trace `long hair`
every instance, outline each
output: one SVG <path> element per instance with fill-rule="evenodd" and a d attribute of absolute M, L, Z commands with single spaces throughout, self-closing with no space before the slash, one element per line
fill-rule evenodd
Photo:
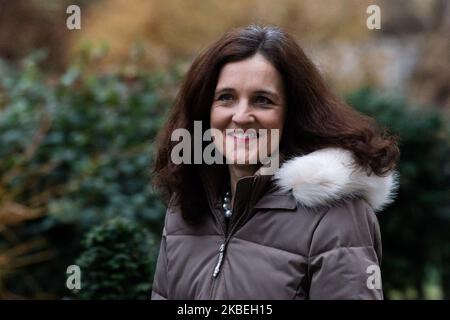
<path fill-rule="evenodd" d="M 193 221 L 205 210 L 206 201 L 205 194 L 199 175 L 199 165 L 191 164 L 173 164 L 170 158 L 171 152 L 176 143 L 170 139 L 173 131 L 180 128 L 186 129 L 193 135 L 194 120 L 202 121 L 203 130 L 210 128 L 210 112 L 220 71 L 225 64 L 246 59 L 258 53 L 264 56 L 279 72 L 283 80 L 287 107 L 284 128 L 279 147 L 280 153 L 286 159 L 327 147 L 339 147 L 352 151 L 357 164 L 365 169 L 368 174 L 384 175 L 394 168 L 399 157 L 399 151 L 395 138 L 382 128 L 372 119 L 356 111 L 342 101 L 328 89 L 318 70 L 291 36 L 277 27 L 251 25 L 246 27 L 231 30 L 197 56 L 184 79 L 166 124 L 159 135 L 154 173 L 154 184 L 167 201 L 175 194 L 184 218 Z"/>

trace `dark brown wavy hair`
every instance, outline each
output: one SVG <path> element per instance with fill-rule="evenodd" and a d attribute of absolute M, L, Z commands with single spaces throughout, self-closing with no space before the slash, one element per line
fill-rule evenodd
<path fill-rule="evenodd" d="M 342 101 L 328 89 L 317 69 L 292 37 L 278 27 L 252 25 L 230 31 L 206 49 L 195 59 L 185 77 L 166 125 L 159 134 L 154 174 L 154 185 L 164 196 L 167 201 L 175 194 L 185 219 L 193 220 L 204 212 L 206 202 L 205 195 L 199 175 L 199 165 L 191 164 L 174 165 L 170 158 L 172 149 L 177 143 L 170 140 L 173 129 L 184 128 L 193 134 L 194 120 L 202 121 L 203 130 L 210 128 L 210 111 L 219 74 L 225 64 L 246 59 L 258 53 L 264 56 L 281 74 L 284 86 L 287 107 L 283 134 L 280 141 L 280 152 L 285 160 L 295 156 L 306 154 L 325 147 L 339 147 L 352 151 L 357 164 L 365 169 L 369 174 L 384 175 L 394 168 L 399 157 L 399 151 L 395 138 L 389 134 L 372 119 L 356 111 Z"/>

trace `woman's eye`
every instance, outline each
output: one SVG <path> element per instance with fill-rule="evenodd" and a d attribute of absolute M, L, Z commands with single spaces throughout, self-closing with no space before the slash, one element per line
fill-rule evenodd
<path fill-rule="evenodd" d="M 231 101 L 233 98 L 234 97 L 230 94 L 223 94 L 219 96 L 217 100 L 222 101 Z"/>
<path fill-rule="evenodd" d="M 255 102 L 258 104 L 270 104 L 272 103 L 271 100 L 263 96 L 259 96 L 255 98 Z"/>

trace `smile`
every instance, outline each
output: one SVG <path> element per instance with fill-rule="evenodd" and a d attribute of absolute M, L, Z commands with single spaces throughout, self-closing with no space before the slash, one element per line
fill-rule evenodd
<path fill-rule="evenodd" d="M 243 139 L 247 140 L 260 138 L 258 137 L 261 135 L 254 130 L 248 130 L 247 132 L 239 131 L 237 131 L 227 132 L 227 136 L 234 137 L 232 138 L 239 139 Z"/>

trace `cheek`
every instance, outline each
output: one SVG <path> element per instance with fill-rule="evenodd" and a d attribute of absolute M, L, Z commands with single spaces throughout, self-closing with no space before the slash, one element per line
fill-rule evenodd
<path fill-rule="evenodd" d="M 271 129 L 279 129 L 280 131 L 283 129 L 284 119 L 284 113 L 281 111 L 276 110 L 276 111 L 264 114 L 263 116 L 259 117 L 261 124 L 264 128 Z"/>
<path fill-rule="evenodd" d="M 229 116 L 226 111 L 222 108 L 214 108 L 214 106 L 211 110 L 210 118 L 211 128 L 224 129 L 227 125 L 229 121 Z"/>
<path fill-rule="evenodd" d="M 269 129 L 269 131 L 266 140 L 267 146 L 271 151 L 271 155 L 274 150 L 278 146 L 281 139 L 284 123 L 284 112 L 281 110 L 273 110 L 273 112 L 268 113 L 263 117 L 260 118 L 261 123 L 264 128 Z"/>

